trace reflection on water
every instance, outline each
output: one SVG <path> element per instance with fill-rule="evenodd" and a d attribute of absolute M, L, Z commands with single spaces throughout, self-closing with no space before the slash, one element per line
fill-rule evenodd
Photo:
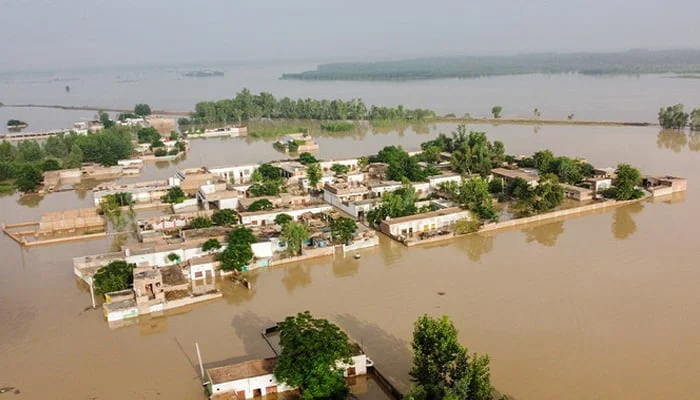
<path fill-rule="evenodd" d="M 632 216 L 642 211 L 644 207 L 642 203 L 634 203 L 630 205 L 616 208 L 613 217 L 611 228 L 614 237 L 619 240 L 625 240 L 634 234 L 637 230 L 637 226 Z"/>
<path fill-rule="evenodd" d="M 280 267 L 285 269 L 284 275 L 282 281 L 285 287 L 290 294 L 298 288 L 302 288 L 308 286 L 312 280 L 309 265 L 301 264 L 290 264 Z"/>
<path fill-rule="evenodd" d="M 457 246 L 466 253 L 468 257 L 471 261 L 478 262 L 484 254 L 490 253 L 493 249 L 494 234 L 491 233 L 487 234 L 482 234 L 478 233 L 476 234 L 472 234 L 460 239 L 457 239 Z"/>
<path fill-rule="evenodd" d="M 351 277 L 356 275 L 359 270 L 359 260 L 355 259 L 349 255 L 345 256 L 336 256 L 333 261 L 332 266 L 333 274 L 337 277 Z"/>
<path fill-rule="evenodd" d="M 681 130 L 661 130 L 657 137 L 657 147 L 660 149 L 669 149 L 676 153 L 679 153 L 687 146 L 690 151 L 695 152 L 700 151 L 700 132 L 692 131 L 688 134 Z"/>
<path fill-rule="evenodd" d="M 44 196 L 36 194 L 28 194 L 18 197 L 17 204 L 27 207 L 34 208 L 38 207 L 44 198 Z"/>
<path fill-rule="evenodd" d="M 547 247 L 553 247 L 556 243 L 559 237 L 564 231 L 564 221 L 559 221 L 557 222 L 549 223 L 522 230 L 526 236 L 526 242 L 529 243 L 536 242 Z"/>

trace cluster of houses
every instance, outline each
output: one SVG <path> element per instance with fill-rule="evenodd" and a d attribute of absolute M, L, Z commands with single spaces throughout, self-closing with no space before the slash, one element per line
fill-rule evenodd
<path fill-rule="evenodd" d="M 370 211 L 380 206 L 383 194 L 401 189 L 404 184 L 387 179 L 388 164 L 381 163 L 361 164 L 359 159 L 351 159 L 320 161 L 321 177 L 316 187 L 311 187 L 306 166 L 297 160 L 284 160 L 269 163 L 278 169 L 284 180 L 284 190 L 276 196 L 253 196 L 250 192 L 254 172 L 260 167 L 256 164 L 182 169 L 166 180 L 147 182 L 98 186 L 93 192 L 96 208 L 106 195 L 122 192 L 130 193 L 136 204 L 161 204 L 161 198 L 173 187 L 178 186 L 188 197 L 184 202 L 172 205 L 175 214 L 145 218 L 138 221 L 139 249 L 125 248 L 113 257 L 133 262 L 140 268 L 168 267 L 176 263 L 190 282 L 221 274 L 216 254 L 220 249 L 206 252 L 201 249 L 203 242 L 214 237 L 225 245 L 226 241 L 225 229 L 221 227 L 190 229 L 190 222 L 197 217 L 210 217 L 217 210 L 230 209 L 235 211 L 236 223 L 251 228 L 258 240 L 251 247 L 255 258 L 244 269 L 254 269 L 312 257 L 332 255 L 337 251 L 346 252 L 377 245 L 379 241 L 375 231 L 360 223 L 349 243 L 337 244 L 331 234 L 330 223 L 334 219 L 344 215 L 363 222 Z M 472 220 L 471 212 L 457 206 L 445 197 L 444 186 L 449 183 L 460 184 L 463 177 L 449 169 L 449 162 L 438 164 L 441 173 L 412 184 L 417 198 L 416 207 L 422 211 L 414 215 L 384 219 L 378 226 L 379 231 L 408 245 L 439 235 L 451 234 L 459 220 Z M 577 185 L 562 185 L 567 198 L 582 202 L 589 202 L 601 197 L 601 192 L 613 186 L 614 170 L 595 170 L 594 175 Z M 277 219 L 282 214 L 304 223 L 310 234 L 299 255 L 289 255 Z M 685 190 L 686 180 L 673 177 L 644 177 L 644 187 L 655 196 Z M 502 167 L 492 169 L 490 179 L 500 179 L 507 183 L 520 178 L 532 186 L 538 185 L 538 170 L 513 167 Z M 103 255 L 75 259 L 76 273 L 88 281 L 90 269 L 105 264 Z M 106 306 L 105 311 L 109 316 L 115 306 Z M 85 259 L 100 260 L 101 264 L 91 260 L 87 269 Z M 133 315 L 119 311 L 115 317 Z M 262 202 L 266 207 L 253 207 Z M 134 289 L 134 302 L 138 295 Z M 338 164 L 345 168 L 334 168 Z M 339 174 L 337 170 L 348 170 Z"/>

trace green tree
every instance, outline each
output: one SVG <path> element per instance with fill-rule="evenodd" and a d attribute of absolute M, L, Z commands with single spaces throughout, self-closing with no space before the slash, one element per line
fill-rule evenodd
<path fill-rule="evenodd" d="M 554 172 L 554 163 L 555 157 L 551 150 L 541 150 L 533 154 L 534 165 L 542 174 L 547 173 Z"/>
<path fill-rule="evenodd" d="M 492 194 L 497 195 L 502 193 L 504 189 L 502 180 L 497 178 L 495 178 L 488 182 L 488 191 Z"/>
<path fill-rule="evenodd" d="M 273 205 L 269 200 L 265 199 L 260 199 L 255 201 L 248 206 L 247 211 L 253 212 L 256 211 L 264 210 L 268 210 L 273 208 Z"/>
<path fill-rule="evenodd" d="M 457 199 L 461 206 L 467 208 L 482 220 L 497 220 L 498 216 L 493 205 L 493 199 L 489 192 L 489 186 L 486 180 L 476 176 L 475 178 L 464 180 L 459 188 L 459 193 Z"/>
<path fill-rule="evenodd" d="M 179 133 L 176 131 L 171 131 L 170 136 L 169 134 L 169 139 L 172 141 L 177 141 L 179 138 Z"/>
<path fill-rule="evenodd" d="M 150 106 L 147 104 L 136 104 L 134 108 L 134 114 L 143 117 L 151 115 L 152 112 Z"/>
<path fill-rule="evenodd" d="M 283 226 L 280 238 L 287 243 L 287 249 L 290 254 L 295 255 L 300 255 L 302 250 L 303 243 L 309 238 L 308 228 L 304 224 L 297 222 L 289 222 Z"/>
<path fill-rule="evenodd" d="M 139 143 L 149 143 L 153 144 L 161 140 L 160 134 L 155 128 L 151 127 L 142 127 L 137 132 L 137 138 Z M 162 146 L 162 142 L 159 144 Z M 160 147 L 158 146 L 152 146 L 155 147 Z"/>
<path fill-rule="evenodd" d="M 238 226 L 240 227 L 235 228 L 229 233 L 228 240 L 228 244 L 245 244 L 249 245 L 254 243 L 257 241 L 251 229 Z"/>
<path fill-rule="evenodd" d="M 414 187 L 409 183 L 405 183 L 401 188 L 391 192 L 385 192 L 382 196 L 379 206 L 372 210 L 366 215 L 369 222 L 376 225 L 388 217 L 394 218 L 416 214 L 418 211 L 415 204 L 417 198 Z"/>
<path fill-rule="evenodd" d="M 348 244 L 357 230 L 357 226 L 355 221 L 349 218 L 343 217 L 331 220 L 330 226 L 331 230 L 332 237 L 337 240 L 343 244 Z"/>
<path fill-rule="evenodd" d="M 237 217 L 237 213 L 232 209 L 220 209 L 214 211 L 211 218 L 214 225 L 220 226 L 235 225 L 238 221 Z"/>
<path fill-rule="evenodd" d="M 322 178 L 322 172 L 319 164 L 317 163 L 307 164 L 307 169 L 306 173 L 309 183 L 310 188 L 317 189 L 320 182 Z"/>
<path fill-rule="evenodd" d="M 308 152 L 304 152 L 300 154 L 299 155 L 298 159 L 300 163 L 306 165 L 318 163 L 318 161 L 315 156 Z"/>
<path fill-rule="evenodd" d="M 262 176 L 263 180 L 275 180 L 281 178 L 281 174 L 279 168 L 273 166 L 267 163 L 262 163 L 257 169 Z"/>
<path fill-rule="evenodd" d="M 110 117 L 108 113 L 101 110 L 99 111 L 98 112 L 98 119 L 102 124 L 105 129 L 110 129 L 115 126 L 115 122 L 114 121 L 110 119 Z"/>
<path fill-rule="evenodd" d="M 59 170 L 62 168 L 60 162 L 57 160 L 52 158 L 48 158 L 41 162 L 41 170 L 44 171 L 52 171 Z"/>
<path fill-rule="evenodd" d="M 255 183 L 259 183 L 263 181 L 263 177 L 262 173 L 258 170 L 256 169 L 251 175 L 251 182 Z"/>
<path fill-rule="evenodd" d="M 436 146 L 427 146 L 423 151 L 421 156 L 422 160 L 428 163 L 435 164 L 439 163 L 441 159 L 441 151 L 440 147 Z"/>
<path fill-rule="evenodd" d="M 539 118 L 541 115 L 541 113 L 539 109 L 537 108 L 535 108 L 533 112 L 533 115 L 537 118 Z"/>
<path fill-rule="evenodd" d="M 292 218 L 289 214 L 283 213 L 278 215 L 274 218 L 275 225 L 276 224 L 283 226 L 293 221 L 293 216 Z"/>
<path fill-rule="evenodd" d="M 316 319 L 307 311 L 287 318 L 279 324 L 281 353 L 274 371 L 275 378 L 279 381 L 293 387 L 298 387 L 302 398 L 306 400 L 314 399 L 345 398 L 348 390 L 342 371 L 337 365 L 337 361 L 351 362 L 351 347 L 346 334 L 335 325 L 324 319 Z"/>
<path fill-rule="evenodd" d="M 185 194 L 179 186 L 174 186 L 169 188 L 166 194 L 160 199 L 165 203 L 177 204 L 181 203 L 185 200 L 186 196 Z"/>
<path fill-rule="evenodd" d="M 15 160 L 16 156 L 17 150 L 11 143 L 4 139 L 0 145 L 0 162 L 10 162 Z"/>
<path fill-rule="evenodd" d="M 478 231 L 481 225 L 479 220 L 475 219 L 470 220 L 465 218 L 463 218 L 456 221 L 454 231 L 458 234 L 462 234 L 473 233 Z"/>
<path fill-rule="evenodd" d="M 25 164 L 20 167 L 15 182 L 17 189 L 22 192 L 31 192 L 35 191 L 40 186 L 43 181 L 43 174 L 40 168 L 35 165 L 31 164 Z"/>
<path fill-rule="evenodd" d="M 175 253 L 169 253 L 166 258 L 167 258 L 167 260 L 171 262 L 178 263 L 180 262 L 180 256 Z"/>
<path fill-rule="evenodd" d="M 563 189 L 559 183 L 559 180 L 557 176 L 553 174 L 545 174 L 539 178 L 538 184 L 534 189 L 536 200 L 534 203 L 534 207 L 535 211 L 540 213 L 543 212 L 551 211 L 562 203 L 565 196 Z"/>
<path fill-rule="evenodd" d="M 691 130 L 698 131 L 700 130 L 700 109 L 693 109 L 691 113 L 690 114 L 690 125 L 689 125 Z"/>
<path fill-rule="evenodd" d="M 350 168 L 348 166 L 340 164 L 334 164 L 331 166 L 331 170 L 338 176 L 345 175 L 349 172 Z"/>
<path fill-rule="evenodd" d="M 623 163 L 618 165 L 616 169 L 616 177 L 613 182 L 615 197 L 616 200 L 627 200 L 639 198 L 644 194 L 636 187 L 642 182 L 641 174 L 638 169 L 635 168 L 628 164 Z"/>
<path fill-rule="evenodd" d="M 213 224 L 212 221 L 209 217 L 205 216 L 196 216 L 189 221 L 189 228 L 194 229 L 210 228 Z"/>
<path fill-rule="evenodd" d="M 470 359 L 467 349 L 458 342 L 458 333 L 452 322 L 446 315 L 439 319 L 423 315 L 415 323 L 412 345 L 413 353 L 413 364 L 410 374 L 412 379 L 417 385 L 411 392 L 409 398 L 430 400 L 434 399 L 453 398 L 471 400 L 485 400 L 490 399 L 492 388 L 490 383 L 489 364 L 488 356 L 481 356 L 474 354 Z"/>
<path fill-rule="evenodd" d="M 44 156 L 43 152 L 38 142 L 33 140 L 19 142 L 17 146 L 17 155 L 16 160 L 22 162 L 33 162 L 40 161 Z"/>
<path fill-rule="evenodd" d="M 121 260 L 111 262 L 106 266 L 99 269 L 93 277 L 94 291 L 99 294 L 104 294 L 116 291 L 124 290 L 129 288 L 133 282 L 133 270 L 136 264 L 129 264 L 125 261 Z"/>
<path fill-rule="evenodd" d="M 492 107 L 491 112 L 494 118 L 497 119 L 501 117 L 502 107 L 498 105 Z"/>
<path fill-rule="evenodd" d="M 214 250 L 214 251 L 218 250 L 222 247 L 220 243 L 217 239 L 213 238 L 209 239 L 203 243 L 202 247 L 202 251 L 207 252 Z"/>
<path fill-rule="evenodd" d="M 250 245 L 246 243 L 235 243 L 229 242 L 228 246 L 217 256 L 221 264 L 221 269 L 225 271 L 233 271 L 231 270 L 242 271 L 250 262 L 254 255 Z"/>
<path fill-rule="evenodd" d="M 68 155 L 68 149 L 65 143 L 60 136 L 50 136 L 46 141 L 44 145 L 44 152 L 48 155 L 54 157 L 58 159 L 65 159 Z"/>
<path fill-rule="evenodd" d="M 678 104 L 660 109 L 658 115 L 659 124 L 665 129 L 683 129 L 687 124 L 690 117 L 688 113 L 684 112 L 684 108 L 683 104 Z"/>
<path fill-rule="evenodd" d="M 73 144 L 67 160 L 65 164 L 66 168 L 79 168 L 83 161 L 83 153 L 81 149 L 77 144 Z"/>
<path fill-rule="evenodd" d="M 478 173 L 484 178 L 488 176 L 494 163 L 499 163 L 504 157 L 505 150 L 501 143 L 497 145 L 489 142 L 484 132 L 471 132 L 467 135 L 465 125 L 459 125 L 457 131 L 453 133 L 453 137 L 452 142 L 455 150 L 452 153 L 451 164 L 452 168 L 457 172 L 464 175 L 470 175 L 473 173 Z"/>

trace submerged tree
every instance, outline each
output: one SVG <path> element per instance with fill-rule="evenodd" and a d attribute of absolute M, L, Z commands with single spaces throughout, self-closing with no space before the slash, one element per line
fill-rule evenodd
<path fill-rule="evenodd" d="M 410 372 L 410 376 L 415 384 L 406 398 L 420 400 L 435 400 L 449 398 L 472 400 L 490 400 L 492 389 L 490 382 L 489 359 L 487 355 L 482 356 L 475 354 L 470 357 L 467 348 L 462 346 L 458 340 L 458 333 L 451 320 L 446 316 L 436 319 L 423 314 L 415 323 L 412 345 L 413 351 L 413 366 Z"/>
<path fill-rule="evenodd" d="M 502 107 L 499 105 L 497 105 L 492 107 L 491 112 L 492 113 L 494 118 L 497 119 L 501 117 Z"/>
<path fill-rule="evenodd" d="M 684 112 L 684 108 L 683 104 L 678 104 L 660 109 L 658 115 L 659 124 L 665 129 L 683 129 L 687 124 L 690 117 L 688 113 Z"/>
<path fill-rule="evenodd" d="M 335 325 L 324 319 L 314 319 L 310 312 L 306 311 L 287 318 L 279 324 L 281 353 L 274 371 L 275 378 L 290 386 L 299 388 L 302 399 L 314 399 L 345 398 L 348 391 L 347 385 L 343 376 L 343 370 L 337 366 L 338 360 L 350 364 L 352 355 L 350 344 L 347 335 Z"/>

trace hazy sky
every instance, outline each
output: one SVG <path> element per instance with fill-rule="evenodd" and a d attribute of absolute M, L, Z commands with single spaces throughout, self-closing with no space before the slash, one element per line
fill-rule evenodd
<path fill-rule="evenodd" d="M 700 30 L 697 19 L 700 14 L 700 0 L 406 0 L 396 1 L 366 0 L 342 1 L 316 0 L 0 0 L 0 70 L 43 69 L 102 66 L 118 64 L 168 64 L 184 62 L 243 61 L 259 59 L 307 59 L 315 61 L 379 59 L 452 54 L 505 54 L 540 51 L 619 50 L 636 47 L 655 48 L 700 47 Z"/>

